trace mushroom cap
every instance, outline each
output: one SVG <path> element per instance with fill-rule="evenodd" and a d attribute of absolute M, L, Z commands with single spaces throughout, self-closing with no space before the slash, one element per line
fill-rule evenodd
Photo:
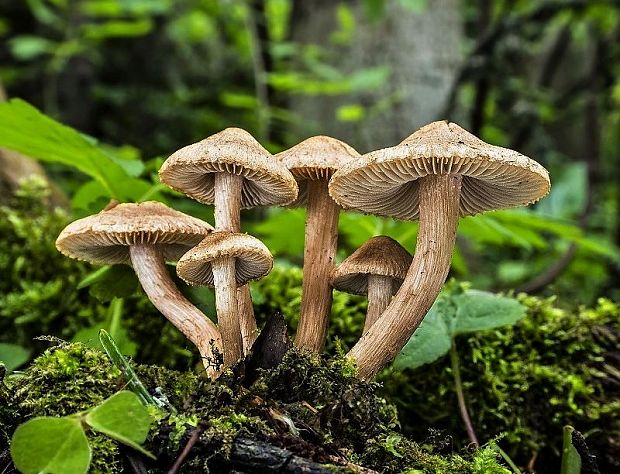
<path fill-rule="evenodd" d="M 368 275 L 379 275 L 393 280 L 393 294 L 399 288 L 405 278 L 412 261 L 412 255 L 395 240 L 386 236 L 377 236 L 368 240 L 337 267 L 332 274 L 331 284 L 335 289 L 353 294 L 366 295 L 368 291 Z"/>
<path fill-rule="evenodd" d="M 237 286 L 241 286 L 252 280 L 259 279 L 268 274 L 272 268 L 273 258 L 266 246 L 258 239 L 248 234 L 217 231 L 206 236 L 203 241 L 180 258 L 177 265 L 177 275 L 189 284 L 214 287 L 212 267 L 212 262 L 224 258 L 235 258 L 235 275 Z"/>
<path fill-rule="evenodd" d="M 347 144 L 337 139 L 326 136 L 313 136 L 274 156 L 288 168 L 297 181 L 299 188 L 299 195 L 293 206 L 303 205 L 307 200 L 307 190 L 306 181 L 324 179 L 329 180 L 336 171 L 345 165 L 362 157 L 357 151 Z"/>
<path fill-rule="evenodd" d="M 208 223 L 170 208 L 159 202 L 150 201 L 139 203 L 122 203 L 93 215 L 75 221 L 67 226 L 60 234 L 56 241 L 56 247 L 61 253 L 72 258 L 98 264 L 117 264 L 130 263 L 129 246 L 139 244 L 149 244 L 159 246 L 166 260 L 175 260 L 204 239 L 214 228 Z"/>
<path fill-rule="evenodd" d="M 485 211 L 526 205 L 535 202 L 549 192 L 550 182 L 547 170 L 535 161 L 515 151 L 488 144 L 468 132 L 456 124 L 445 121 L 440 121 L 424 126 L 396 146 L 370 152 L 357 161 L 340 169 L 330 180 L 329 191 L 333 199 L 343 207 L 377 215 L 409 220 L 419 218 L 419 179 L 429 175 L 442 174 L 462 174 L 460 205 L 460 215 L 471 215 Z"/>
<path fill-rule="evenodd" d="M 164 163 L 159 171 L 161 181 L 176 190 L 184 193 L 195 200 L 207 204 L 212 204 L 215 198 L 214 187 L 214 173 L 229 173 L 243 177 L 241 196 L 241 208 L 276 205 L 285 205 L 295 200 L 298 190 L 296 182 L 288 170 L 266 150 L 247 131 L 237 128 L 228 128 L 201 141 L 182 148 L 171 155 Z"/>

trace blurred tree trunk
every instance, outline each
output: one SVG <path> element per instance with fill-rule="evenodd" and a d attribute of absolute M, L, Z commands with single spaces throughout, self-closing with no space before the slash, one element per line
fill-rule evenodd
<path fill-rule="evenodd" d="M 363 91 L 347 96 L 312 96 L 294 95 L 291 99 L 291 109 L 301 116 L 305 132 L 324 133 L 344 139 L 364 151 L 398 143 L 420 126 L 439 118 L 462 60 L 464 35 L 459 0 L 436 0 L 423 2 L 420 11 L 404 6 L 405 2 L 384 0 L 384 13 L 377 18 L 369 18 L 364 9 L 363 2 L 334 2 L 330 0 L 308 2 L 297 0 L 294 5 L 291 26 L 292 40 L 304 44 L 319 44 L 329 51 L 331 61 L 339 70 L 350 73 L 366 68 L 387 65 L 391 73 L 383 85 L 373 90 Z M 354 35 L 346 44 L 335 44 L 329 39 L 339 28 L 337 13 L 340 4 L 348 5 L 355 19 Z M 348 104 L 363 105 L 366 111 L 365 120 L 359 123 L 338 121 L 337 108 Z"/>

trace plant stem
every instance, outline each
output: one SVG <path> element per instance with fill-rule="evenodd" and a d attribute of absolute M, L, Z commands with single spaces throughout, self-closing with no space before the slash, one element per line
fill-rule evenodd
<path fill-rule="evenodd" d="M 474 447 L 478 447 L 479 443 L 472 424 L 465 401 L 460 371 L 459 358 L 455 342 L 453 339 L 450 351 L 451 366 L 454 379 L 455 385 L 461 417 L 465 425 L 469 440 Z"/>

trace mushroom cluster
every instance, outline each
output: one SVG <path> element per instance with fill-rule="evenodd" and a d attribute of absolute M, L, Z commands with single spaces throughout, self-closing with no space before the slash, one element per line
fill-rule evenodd
<path fill-rule="evenodd" d="M 487 144 L 452 122 L 440 121 L 423 127 L 397 145 L 361 155 L 342 141 L 323 136 L 312 137 L 273 157 L 246 131 L 232 127 L 172 153 L 160 170 L 160 181 L 196 200 L 215 207 L 215 226 L 153 202 L 110 205 L 98 214 L 73 222 L 58 236 L 56 247 L 67 256 L 100 264 L 131 264 L 147 296 L 166 318 L 180 330 L 199 350 L 210 378 L 216 378 L 222 370 L 235 364 L 250 351 L 258 332 L 248 282 L 269 274 L 274 258 L 258 238 L 240 232 L 240 209 L 261 206 L 305 206 L 307 210 L 302 300 L 295 345 L 302 350 L 319 352 L 323 351 L 334 289 L 368 296 L 368 310 L 362 335 L 348 354 L 356 362 L 360 377 L 370 379 L 397 355 L 424 318 L 438 294 L 449 271 L 459 217 L 495 209 L 527 205 L 546 195 L 550 188 L 549 174 L 540 164 L 514 151 Z M 420 220 L 414 257 L 396 241 L 386 236 L 373 237 L 336 267 L 339 210 L 346 209 L 404 220 Z M 215 288 L 217 325 L 183 296 L 168 273 L 166 261 L 177 261 L 176 271 L 179 277 L 191 285 L 203 285 Z"/>

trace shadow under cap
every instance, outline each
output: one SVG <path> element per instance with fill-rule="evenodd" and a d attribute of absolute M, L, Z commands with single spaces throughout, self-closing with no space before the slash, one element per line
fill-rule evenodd
<path fill-rule="evenodd" d="M 159 202 L 150 201 L 141 203 L 122 203 L 96 214 L 73 222 L 64 229 L 56 240 L 56 246 L 59 251 L 69 257 L 97 264 L 130 264 L 129 246 L 143 244 L 159 246 L 166 260 L 175 260 L 203 240 L 206 235 L 213 231 L 213 227 L 208 223 L 170 208 Z"/>
<path fill-rule="evenodd" d="M 241 208 L 248 208 L 262 206 L 285 205 L 295 200 L 297 196 L 297 184 L 287 169 L 266 150 L 246 131 L 238 128 L 228 128 L 199 142 L 187 146 L 173 153 L 164 163 L 159 172 L 160 180 L 170 187 L 204 204 L 213 204 L 215 199 L 214 188 L 214 173 L 226 173 L 244 177 L 241 193 Z"/>
<path fill-rule="evenodd" d="M 354 209 L 367 213 L 407 220 L 416 220 L 419 215 L 419 179 L 431 175 L 457 174 L 463 176 L 460 200 L 460 214 L 464 216 L 497 209 L 515 207 L 530 204 L 538 200 L 549 192 L 550 182 L 547 170 L 535 161 L 515 151 L 489 144 L 481 140 L 454 123 L 440 121 L 424 126 L 396 146 L 374 151 L 362 156 L 360 160 L 345 166 L 335 173 L 330 182 L 329 191 L 333 199 L 346 209 Z"/>
<path fill-rule="evenodd" d="M 237 286 L 245 285 L 248 281 L 262 278 L 270 272 L 273 264 L 273 258 L 266 246 L 259 240 L 247 234 L 240 233 L 222 232 L 218 231 L 210 234 L 199 244 L 180 258 L 177 265 L 177 275 L 190 285 L 214 286 L 212 267 L 212 262 L 219 259 L 230 258 L 235 258 L 235 278 Z"/>
<path fill-rule="evenodd" d="M 404 279 L 411 264 L 412 256 L 395 240 L 386 236 L 378 236 L 370 239 L 354 252 L 337 267 L 332 274 L 331 283 L 335 289 L 353 294 L 364 295 L 368 294 L 368 275 L 374 275 L 388 277 L 395 281 L 394 290 L 398 288 Z"/>

